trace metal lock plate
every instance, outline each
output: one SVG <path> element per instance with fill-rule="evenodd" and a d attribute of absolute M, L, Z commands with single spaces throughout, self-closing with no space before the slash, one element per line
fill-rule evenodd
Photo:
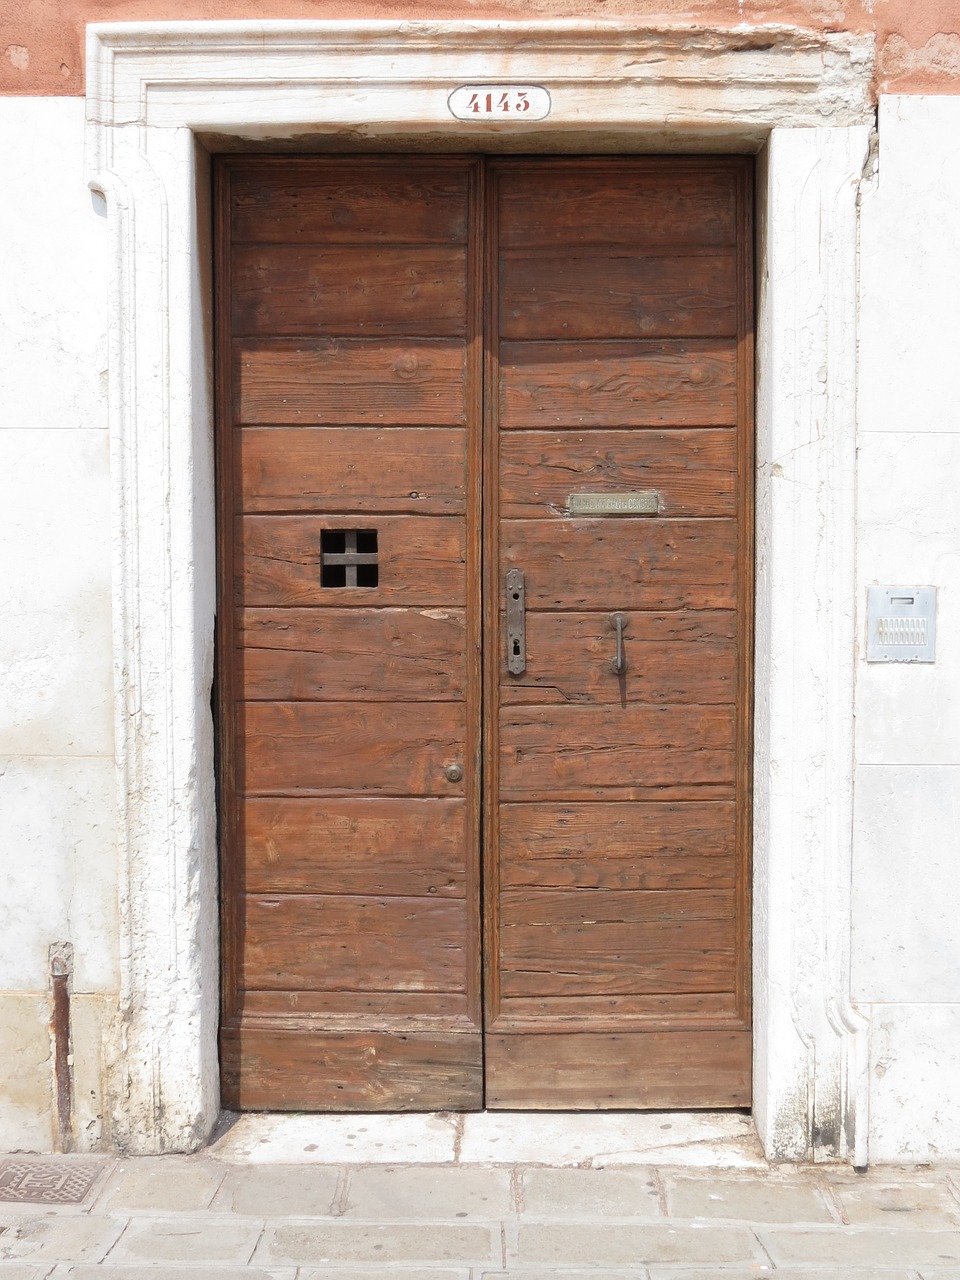
<path fill-rule="evenodd" d="M 507 668 L 509 673 L 515 675 L 522 674 L 525 669 L 525 620 L 524 579 L 523 571 L 512 569 L 506 573 L 506 620 Z"/>

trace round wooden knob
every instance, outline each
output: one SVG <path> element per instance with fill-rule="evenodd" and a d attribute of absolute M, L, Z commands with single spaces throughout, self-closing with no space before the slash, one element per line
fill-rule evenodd
<path fill-rule="evenodd" d="M 452 783 L 460 782 L 463 778 L 463 768 L 458 764 L 450 764 L 444 767 L 444 775 L 447 780 Z"/>

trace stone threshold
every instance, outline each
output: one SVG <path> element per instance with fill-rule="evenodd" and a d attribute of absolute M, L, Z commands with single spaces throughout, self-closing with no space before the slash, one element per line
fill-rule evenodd
<path fill-rule="evenodd" d="M 591 1168 L 630 1165 L 666 1165 L 710 1168 L 755 1169 L 768 1167 L 751 1117 L 738 1112 L 565 1113 L 488 1111 L 475 1113 L 379 1114 L 320 1115 L 262 1113 L 224 1114 L 205 1154 L 227 1162 L 277 1164 L 367 1164 L 532 1165 Z"/>

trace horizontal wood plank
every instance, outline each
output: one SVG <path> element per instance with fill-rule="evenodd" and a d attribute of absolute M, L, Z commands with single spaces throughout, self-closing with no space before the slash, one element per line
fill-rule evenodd
<path fill-rule="evenodd" d="M 601 804 L 533 803 L 502 805 L 499 828 L 501 886 L 632 890 L 731 889 L 736 880 L 734 803 L 637 804 L 609 802 Z"/>
<path fill-rule="evenodd" d="M 298 1111 L 427 1111 L 447 1109 L 479 1109 L 482 1105 L 482 1048 L 479 1030 L 459 1033 L 388 1031 L 341 1032 L 306 1029 L 284 1030 L 248 1021 L 239 1027 L 222 1029 L 220 1040 L 223 1105 L 243 1110 Z"/>
<path fill-rule="evenodd" d="M 312 893 L 423 897 L 466 897 L 466 815 L 464 799 L 387 799 L 373 798 L 313 799 L 253 797 L 240 801 L 240 830 L 244 844 L 244 889 L 249 893 Z"/>
<path fill-rule="evenodd" d="M 464 900 L 444 897 L 408 898 L 341 895 L 246 895 L 241 901 L 244 938 L 243 987 L 255 990 L 423 991 L 465 991 L 467 986 L 466 959 L 467 914 Z"/>
<path fill-rule="evenodd" d="M 499 421 L 502 429 L 563 427 L 569 429 L 587 427 L 731 426 L 737 421 L 736 342 L 729 339 L 690 339 L 635 342 L 501 342 L 500 349 Z"/>
<path fill-rule="evenodd" d="M 249 427 L 235 431 L 236 464 L 238 469 L 239 509 L 247 513 L 312 512 L 382 512 L 428 514 L 463 514 L 465 507 L 466 434 L 464 429 L 425 428 Z"/>
<path fill-rule="evenodd" d="M 241 610 L 239 614 L 237 632 L 240 696 L 249 700 L 287 701 L 308 700 L 344 701 L 459 700 L 465 697 L 466 679 L 465 612 L 458 609 L 384 609 L 289 608 Z"/>
<path fill-rule="evenodd" d="M 489 1030 L 499 1032 L 541 1032 L 545 1030 L 612 1031 L 694 1028 L 715 1029 L 719 1026 L 743 1025 L 738 1013 L 735 992 L 725 992 L 612 995 L 559 995 L 513 996 L 501 999 L 498 1011 L 487 1025 Z"/>
<path fill-rule="evenodd" d="M 486 1107 L 491 1108 L 549 1110 L 602 1109 L 696 1109 L 748 1107 L 751 1099 L 752 1042 L 749 1030 L 579 1033 L 509 1035 L 493 1033 L 486 1037 L 487 1084 Z"/>
<path fill-rule="evenodd" d="M 703 245 L 734 245 L 736 238 L 736 174 L 698 162 L 658 159 L 652 162 L 563 165 L 555 161 L 508 171 L 505 165 L 498 174 L 499 238 L 502 248 L 553 246 L 570 247 L 589 243 L 642 249 L 660 246 Z"/>
<path fill-rule="evenodd" d="M 294 424 L 461 425 L 465 423 L 466 346 L 463 341 L 447 339 L 337 339 L 279 338 L 238 340 L 235 344 L 235 422 L 242 424 Z"/>
<path fill-rule="evenodd" d="M 653 787 L 663 788 L 666 800 L 672 787 L 681 786 L 711 788 L 708 798 L 726 798 L 715 794 L 717 788 L 732 788 L 736 778 L 735 757 L 736 722 L 733 707 L 651 706 L 630 704 L 624 707 L 592 706 L 508 706 L 501 710 L 500 745 L 501 796 L 505 800 L 639 798 Z"/>
<path fill-rule="evenodd" d="M 465 853 L 465 809 L 463 800 L 249 798 L 241 803 L 241 822 L 245 845 L 245 888 L 250 893 L 309 893 L 464 897 L 466 880 Z"/>
<path fill-rule="evenodd" d="M 735 520 L 662 520 L 658 517 L 611 517 L 607 518 L 503 521 L 501 525 L 501 584 L 509 568 L 516 567 L 524 571 L 526 608 L 530 610 L 667 610 L 688 607 L 702 610 L 735 608 L 737 597 L 737 528 Z"/>
<path fill-rule="evenodd" d="M 477 1012 L 470 1009 L 471 1000 L 466 992 L 410 991 L 264 991 L 248 990 L 243 995 L 243 1016 L 267 1017 L 303 1026 L 308 1020 L 328 1030 L 353 1031 L 375 1030 L 412 1031 L 464 1030 L 471 1026 L 480 1026 Z"/>
<path fill-rule="evenodd" d="M 525 623 L 526 668 L 522 674 L 512 675 L 507 671 L 507 655 L 501 645 L 501 703 L 620 703 L 624 702 L 720 704 L 735 702 L 737 687 L 737 651 L 734 631 L 736 619 L 732 611 L 718 610 L 709 612 L 660 615 L 635 611 L 624 613 L 623 648 L 625 670 L 618 675 L 613 668 L 616 650 L 616 634 L 611 614 L 527 612 Z M 714 630 L 706 620 L 698 635 L 690 618 L 707 620 L 717 617 L 719 624 Z M 687 636 L 671 635 L 670 620 L 678 619 L 677 631 Z"/>
<path fill-rule="evenodd" d="M 398 335 L 428 337 L 462 337 L 466 330 L 466 252 L 464 247 L 316 247 L 299 245 L 241 246 L 233 251 L 232 322 L 234 335 L 332 335 L 337 336 Z"/>
<path fill-rule="evenodd" d="M 469 162 L 437 165 L 379 164 L 373 161 L 354 163 L 332 158 L 284 159 L 281 170 L 259 161 L 249 167 L 238 165 L 232 176 L 230 198 L 232 241 L 343 244 L 463 243 L 467 235 Z"/>
<path fill-rule="evenodd" d="M 500 339 L 591 339 L 705 337 L 735 336 L 737 332 L 737 263 L 734 249 L 695 256 L 654 256 L 603 246 L 588 252 L 512 252 L 501 258 Z"/>
<path fill-rule="evenodd" d="M 653 922 L 622 921 L 517 923 L 503 922 L 500 934 L 500 989 L 504 999 L 514 996 L 610 996 L 632 994 L 734 992 L 736 985 L 736 956 L 735 931 L 732 920 L 664 920 Z M 590 897 L 601 891 L 583 891 L 579 895 Z"/>
<path fill-rule="evenodd" d="M 241 519 L 235 562 L 237 602 L 248 607 L 271 607 L 325 605 L 333 608 L 393 606 L 437 607 L 443 609 L 462 607 L 466 600 L 465 529 L 463 520 L 453 517 L 365 515 L 351 516 L 246 516 Z M 379 580 L 376 587 L 322 587 L 321 582 L 321 532 L 326 529 L 358 529 L 376 529 Z"/>
<path fill-rule="evenodd" d="M 581 433 L 528 431 L 507 432 L 500 441 L 501 513 L 502 518 L 542 518 L 566 513 L 569 496 L 583 492 L 613 495 L 638 490 L 657 491 L 661 517 L 730 517 L 736 515 L 736 433 L 724 429 L 623 431 L 587 430 Z"/>
<path fill-rule="evenodd" d="M 464 795 L 464 782 L 450 783 L 442 771 L 449 762 L 464 764 L 465 710 L 460 703 L 247 703 L 243 712 L 245 734 L 241 765 L 242 791 L 248 794 L 295 795 L 299 792 L 335 794 L 455 797 Z"/>

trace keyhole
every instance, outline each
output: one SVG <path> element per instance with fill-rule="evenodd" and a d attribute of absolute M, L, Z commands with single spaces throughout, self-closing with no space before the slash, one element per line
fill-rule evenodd
<path fill-rule="evenodd" d="M 512 597 L 515 601 L 520 599 L 519 598 L 519 594 L 518 592 L 514 592 L 513 594 L 512 592 Z"/>
<path fill-rule="evenodd" d="M 520 655 L 520 644 L 519 639 L 515 638 L 513 640 L 513 655 L 519 657 Z"/>

